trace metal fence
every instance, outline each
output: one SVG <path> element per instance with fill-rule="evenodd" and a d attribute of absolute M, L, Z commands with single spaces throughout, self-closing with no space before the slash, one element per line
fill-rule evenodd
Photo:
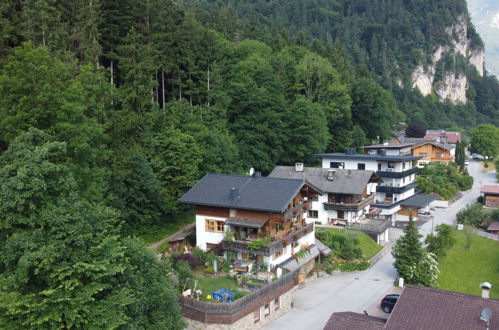
<path fill-rule="evenodd" d="M 200 301 L 189 297 L 179 296 L 179 304 L 196 310 L 202 312 L 210 314 L 233 314 L 238 312 L 250 305 L 280 289 L 294 282 L 295 272 L 292 272 L 284 275 L 278 279 L 265 285 L 260 289 L 230 303 L 223 303 Z"/>

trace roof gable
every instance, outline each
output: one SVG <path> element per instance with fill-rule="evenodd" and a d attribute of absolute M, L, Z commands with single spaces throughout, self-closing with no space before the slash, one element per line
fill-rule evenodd
<path fill-rule="evenodd" d="M 206 174 L 203 178 L 179 199 L 180 202 L 186 204 L 233 208 L 282 213 L 304 185 L 303 180 L 247 176 L 220 174 Z M 232 188 L 239 189 L 238 198 L 234 200 L 230 200 L 230 192 Z"/>

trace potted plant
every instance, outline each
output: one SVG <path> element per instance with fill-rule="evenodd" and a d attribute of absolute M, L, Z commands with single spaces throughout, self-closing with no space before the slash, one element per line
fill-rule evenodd
<path fill-rule="evenodd" d="M 290 243 L 290 239 L 288 238 L 286 238 L 282 241 L 286 244 L 289 244 Z"/>
<path fill-rule="evenodd" d="M 294 234 L 294 237 L 297 239 L 301 237 L 301 233 L 298 233 Z"/>

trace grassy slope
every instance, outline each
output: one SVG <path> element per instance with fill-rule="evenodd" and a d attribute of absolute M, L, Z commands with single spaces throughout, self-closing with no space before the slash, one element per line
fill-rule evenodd
<path fill-rule="evenodd" d="M 499 300 L 499 242 L 487 239 L 476 235 L 472 235 L 472 242 L 469 249 L 466 248 L 466 233 L 459 231 L 455 231 L 454 234 L 456 241 L 455 245 L 448 251 L 446 256 L 440 261 L 440 275 L 438 280 L 436 286 L 442 289 L 476 295 L 481 295 L 480 283 L 487 281 L 492 284 L 491 297 Z"/>
<path fill-rule="evenodd" d="M 189 210 L 181 213 L 169 221 L 164 223 L 140 228 L 136 230 L 135 235 L 140 238 L 145 242 L 145 245 L 148 245 L 157 241 L 179 230 L 184 226 L 195 221 L 195 215 L 194 210 Z"/>
<path fill-rule="evenodd" d="M 367 235 L 361 232 L 356 230 L 346 229 L 339 229 L 330 228 L 326 229 L 319 229 L 324 230 L 332 231 L 335 233 L 343 235 L 347 237 L 353 237 L 357 236 L 359 243 L 356 247 L 360 247 L 363 252 L 364 260 L 369 260 L 373 256 L 382 249 L 382 246 L 378 245 L 374 240 Z"/>

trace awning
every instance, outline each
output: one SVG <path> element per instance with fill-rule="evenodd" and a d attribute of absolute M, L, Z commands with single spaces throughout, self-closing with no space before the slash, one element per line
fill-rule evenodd
<path fill-rule="evenodd" d="M 312 260 L 316 258 L 319 254 L 320 253 L 318 247 L 314 244 L 310 246 L 310 253 L 308 253 L 305 257 L 298 259 L 293 259 L 291 258 L 287 260 L 280 264 L 278 265 L 282 268 L 290 272 L 300 269 L 303 266 L 307 264 Z"/>
<path fill-rule="evenodd" d="M 254 228 L 260 228 L 269 220 L 265 219 L 253 219 L 234 217 L 229 217 L 225 222 L 225 224 L 230 225 L 240 226 Z"/>
<path fill-rule="evenodd" d="M 316 238 L 315 243 L 317 246 L 317 247 L 322 255 L 327 256 L 331 254 L 332 252 L 332 250 L 327 246 Z"/>

